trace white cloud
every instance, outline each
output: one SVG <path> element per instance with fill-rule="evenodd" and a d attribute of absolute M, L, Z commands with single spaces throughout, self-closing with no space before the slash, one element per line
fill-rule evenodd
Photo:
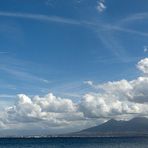
<path fill-rule="evenodd" d="M 112 96 L 116 99 L 123 102 L 123 101 L 127 101 L 141 103 L 148 102 L 148 77 L 146 76 L 142 76 L 144 77 L 139 77 L 136 79 L 131 81 L 123 80 L 112 82 L 108 82 L 104 84 L 99 85 L 94 89 L 100 89 L 104 92 L 101 94 L 105 94 L 108 95 L 109 98 L 112 98 Z"/>
<path fill-rule="evenodd" d="M 68 113 L 66 112 L 75 112 L 76 110 L 76 105 L 71 101 L 73 100 L 68 99 L 64 99 L 57 97 L 59 98 L 55 97 L 52 93 L 47 94 L 49 95 L 44 96 L 44 98 L 40 98 L 39 96 L 34 97 L 33 99 L 35 103 L 41 107 L 43 111 L 54 112 L 60 113 L 64 112 Z"/>
<path fill-rule="evenodd" d="M 59 132 L 62 128 L 66 131 L 61 131 L 63 132 L 67 132 L 67 129 L 71 127 L 72 129 L 70 130 L 76 129 L 79 127 L 83 128 L 83 127 L 87 126 L 88 122 L 86 122 L 82 112 L 79 112 L 78 109 L 77 104 L 73 103 L 71 99 L 66 99 L 54 96 L 52 93 L 50 93 L 42 97 L 36 96 L 35 96 L 31 98 L 23 94 L 18 95 L 18 100 L 14 105 L 7 108 L 5 110 L 2 114 L 2 122 L 3 124 L 0 123 L 0 125 L 5 125 L 6 129 L 11 129 L 20 130 L 27 129 L 34 130 L 38 130 L 42 128 L 44 134 L 47 131 L 51 130 L 54 128 L 59 129 Z M 82 127 L 81 124 L 80 124 L 83 120 L 84 122 Z M 76 127 L 73 126 L 76 125 Z M 33 127 L 31 126 L 34 125 Z"/>
<path fill-rule="evenodd" d="M 39 77 L 36 76 L 26 71 L 20 70 L 22 69 L 7 67 L 9 66 L 5 67 L 6 66 L 2 66 L 1 65 L 0 70 L 7 72 L 7 73 L 16 77 L 18 78 L 16 79 L 20 79 L 23 80 L 21 79 L 30 80 L 28 81 L 33 80 L 39 82 L 48 84 L 49 83 L 51 82 L 43 78 Z"/>
<path fill-rule="evenodd" d="M 97 9 L 100 13 L 101 12 L 105 11 L 106 7 L 105 4 L 105 0 L 99 0 L 98 2 Z"/>
<path fill-rule="evenodd" d="M 49 94 L 43 97 L 36 96 L 32 98 L 32 99 L 27 96 L 23 94 L 18 95 L 18 100 L 15 105 L 7 109 L 7 113 L 10 118 L 8 119 L 10 119 L 21 122 L 34 122 L 45 120 L 52 122 L 54 122 L 55 120 L 56 123 L 61 122 L 66 122 L 66 120 L 64 121 L 64 115 L 66 115 L 66 118 L 70 117 L 71 114 L 75 114 L 79 116 L 80 114 L 76 112 L 77 108 L 76 106 L 71 100 L 67 99 L 58 98 L 51 93 L 49 93 Z M 63 116 L 63 120 L 62 118 Z"/>
<path fill-rule="evenodd" d="M 147 115 L 148 113 L 148 79 L 147 75 L 148 71 L 148 58 L 145 58 L 138 62 L 137 67 L 140 71 L 142 71 L 144 75 L 134 80 L 129 81 L 124 79 L 119 81 L 109 82 L 103 84 L 95 85 L 95 86 L 91 84 L 91 85 L 94 89 L 98 90 L 98 94 L 97 92 L 93 93 L 87 93 L 83 98 L 80 104 L 80 109 L 84 114 L 86 117 L 93 118 L 97 118 L 106 117 L 111 118 L 111 117 L 115 118 L 120 115 L 121 116 L 127 114 L 133 114 L 133 116 L 138 115 Z"/>
<path fill-rule="evenodd" d="M 142 103 L 147 103 L 148 101 L 148 77 L 141 77 L 137 78 L 137 79 L 130 82 L 129 83 L 131 84 L 132 88 L 129 92 L 129 100 L 132 101 Z"/>
<path fill-rule="evenodd" d="M 84 81 L 84 85 L 85 84 L 92 86 L 93 86 L 93 82 L 91 81 Z"/>
<path fill-rule="evenodd" d="M 143 72 L 144 74 L 148 74 L 148 58 L 144 58 L 146 59 L 142 59 L 142 60 L 138 62 L 137 66 L 139 70 Z"/>
<path fill-rule="evenodd" d="M 84 95 L 79 102 L 75 103 L 72 100 L 54 96 L 52 93 L 50 93 L 42 97 L 38 96 L 30 97 L 24 94 L 18 95 L 18 101 L 13 105 L 5 109 L 5 111 L 1 112 L 0 117 L 0 125 L 1 129 L 11 129 L 20 130 L 27 129 L 37 131 L 39 131 L 40 128 L 43 133 L 51 130 L 56 129 L 56 132 L 69 132 L 78 130 L 98 124 L 98 119 L 100 119 L 99 122 L 101 122 L 104 120 L 112 118 L 121 119 L 129 118 L 137 116 L 148 116 L 148 78 L 146 74 L 148 70 L 147 63 L 148 59 L 146 58 L 138 62 L 137 66 L 139 70 L 141 70 L 144 74 L 144 75 L 130 81 L 124 79 L 118 81 L 103 83 L 105 84 L 93 85 L 93 81 L 87 81 L 84 83 L 91 85 L 95 89 L 93 92 L 89 92 Z"/>
<path fill-rule="evenodd" d="M 145 53 L 148 52 L 148 46 L 144 46 L 144 50 L 143 50 Z"/>
<path fill-rule="evenodd" d="M 100 94 L 94 93 L 96 94 L 86 94 L 83 99 L 80 105 L 80 110 L 85 113 L 83 114 L 87 117 L 92 118 L 115 118 L 119 115 L 132 114 L 143 114 L 144 112 L 148 113 L 148 109 L 145 108 L 147 107 L 148 107 L 148 105 L 145 107 L 142 104 L 135 103 L 125 100 L 120 101 L 115 95 L 107 94 Z M 145 111 L 144 108 L 147 109 Z"/>
<path fill-rule="evenodd" d="M 6 12 L 0 12 L 0 16 L 11 17 L 19 18 L 23 18 L 35 20 L 39 21 L 54 22 L 66 24 L 76 25 L 80 25 L 82 23 L 80 22 L 72 19 L 68 19 L 56 16 L 50 16 L 39 14 L 22 13 Z"/>

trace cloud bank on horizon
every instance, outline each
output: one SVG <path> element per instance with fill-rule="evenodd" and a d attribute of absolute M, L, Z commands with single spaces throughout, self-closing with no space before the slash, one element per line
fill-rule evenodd
<path fill-rule="evenodd" d="M 90 92 L 86 93 L 80 101 L 76 103 L 69 99 L 62 98 L 54 96 L 52 92 L 42 97 L 38 96 L 30 97 L 24 94 L 19 94 L 18 99 L 15 104 L 11 106 L 6 108 L 0 115 L 1 120 L 0 125 L 0 132 L 6 130 L 14 130 L 18 131 L 31 129 L 29 130 L 35 131 L 38 129 L 42 129 L 42 133 L 53 130 L 57 129 L 56 133 L 64 132 L 73 131 L 87 127 L 91 126 L 96 123 L 97 124 L 109 119 L 113 118 L 120 119 L 129 119 L 133 117 L 142 116 L 148 116 L 148 58 L 144 58 L 138 62 L 137 67 L 141 72 L 141 76 L 131 81 L 126 80 L 124 79 L 119 81 L 107 82 L 103 84 L 95 85 L 92 81 L 84 82 L 94 88 L 95 91 Z"/>

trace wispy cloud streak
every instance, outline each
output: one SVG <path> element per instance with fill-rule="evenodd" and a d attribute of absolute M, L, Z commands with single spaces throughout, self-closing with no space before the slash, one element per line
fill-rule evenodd
<path fill-rule="evenodd" d="M 55 22 L 60 23 L 75 25 L 78 25 L 82 23 L 76 20 L 70 19 L 69 19 L 61 17 L 55 16 L 50 16 L 41 14 L 37 14 L 23 13 L 6 12 L 0 12 L 0 16 L 9 17 L 22 18 L 31 19 L 39 21 Z"/>
<path fill-rule="evenodd" d="M 10 68 L 5 67 L 1 67 L 0 70 L 7 72 L 7 73 L 16 77 L 24 80 L 25 78 L 25 80 L 38 81 L 44 83 L 49 83 L 49 81 L 45 79 L 35 76 L 27 72 L 21 70 L 15 69 L 13 69 L 9 67 Z"/>
<path fill-rule="evenodd" d="M 148 13 L 137 13 L 133 15 L 131 15 L 123 19 L 119 22 L 121 26 L 122 25 L 130 22 L 146 19 L 148 19 Z"/>

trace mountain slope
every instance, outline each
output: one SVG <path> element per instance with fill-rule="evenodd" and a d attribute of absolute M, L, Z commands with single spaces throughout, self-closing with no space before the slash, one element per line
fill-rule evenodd
<path fill-rule="evenodd" d="M 101 124 L 101 125 L 89 128 L 76 133 L 71 134 L 71 135 L 76 136 L 148 136 L 148 118 L 140 117 L 136 118 L 134 118 L 128 121 L 117 121 L 113 119 L 110 120 L 105 123 Z"/>

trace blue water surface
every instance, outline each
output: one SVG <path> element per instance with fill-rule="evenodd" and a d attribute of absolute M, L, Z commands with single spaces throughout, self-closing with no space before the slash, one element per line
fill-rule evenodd
<path fill-rule="evenodd" d="M 148 138 L 137 138 L 131 137 L 129 138 L 1 138 L 0 141 L 0 148 L 148 148 Z"/>

